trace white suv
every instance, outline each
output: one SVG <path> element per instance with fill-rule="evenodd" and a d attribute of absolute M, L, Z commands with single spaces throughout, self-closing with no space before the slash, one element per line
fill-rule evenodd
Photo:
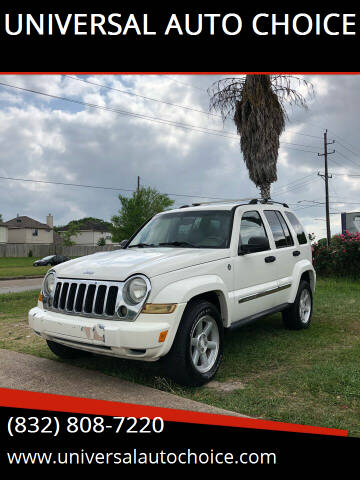
<path fill-rule="evenodd" d="M 29 311 L 29 322 L 34 331 L 46 339 L 50 348 L 57 356 L 70 358 L 79 355 L 85 351 L 124 358 L 151 361 L 162 360 L 166 374 L 183 385 L 202 385 L 214 377 L 222 359 L 224 331 L 239 327 L 262 316 L 281 311 L 286 327 L 293 329 L 307 328 L 311 322 L 312 300 L 316 278 L 312 262 L 311 245 L 299 221 L 286 204 L 255 201 L 218 204 L 197 204 L 157 214 L 144 225 L 119 250 L 98 253 L 66 262 L 51 269 L 45 277 L 37 306 Z"/>

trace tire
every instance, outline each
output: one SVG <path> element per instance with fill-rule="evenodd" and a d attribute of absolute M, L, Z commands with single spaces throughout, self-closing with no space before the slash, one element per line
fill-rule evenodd
<path fill-rule="evenodd" d="M 197 300 L 189 304 L 184 313 L 171 349 L 168 354 L 161 359 L 162 365 L 166 375 L 178 383 L 185 386 L 200 386 L 210 381 L 215 375 L 220 365 L 223 354 L 223 328 L 220 315 L 216 307 L 210 302 L 203 300 Z"/>
<path fill-rule="evenodd" d="M 77 349 L 72 348 L 49 340 L 47 340 L 47 344 L 51 351 L 56 355 L 61 358 L 66 359 L 71 359 L 80 358 L 80 357 L 89 355 L 89 352 L 87 352 Z"/>
<path fill-rule="evenodd" d="M 301 281 L 298 290 L 294 303 L 287 309 L 282 314 L 285 327 L 292 330 L 296 330 L 305 329 L 309 327 L 311 323 L 312 314 L 313 308 L 313 300 L 311 288 L 308 282 L 304 281 Z"/>

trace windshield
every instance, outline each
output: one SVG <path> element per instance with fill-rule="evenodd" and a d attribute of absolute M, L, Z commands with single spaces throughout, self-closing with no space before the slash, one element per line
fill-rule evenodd
<path fill-rule="evenodd" d="M 41 259 L 42 260 L 48 260 L 53 258 L 54 257 L 52 254 L 51 256 L 47 256 Z"/>
<path fill-rule="evenodd" d="M 232 212 L 229 210 L 215 210 L 213 211 L 186 211 L 170 213 L 156 216 L 140 230 L 130 243 L 127 248 L 136 247 L 176 247 L 199 248 L 228 248 L 230 241 L 232 218 Z"/>

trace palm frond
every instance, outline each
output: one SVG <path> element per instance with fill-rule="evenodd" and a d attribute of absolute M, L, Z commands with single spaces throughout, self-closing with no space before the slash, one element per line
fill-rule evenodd
<path fill-rule="evenodd" d="M 210 110 L 220 112 L 224 122 L 228 118 L 232 117 L 240 137 L 240 146 L 250 178 L 261 191 L 263 198 L 269 198 L 271 184 L 277 180 L 277 162 L 279 147 L 279 138 L 285 127 L 285 123 L 288 117 L 286 106 L 307 108 L 307 98 L 298 90 L 303 87 L 310 96 L 314 95 L 313 85 L 303 78 L 290 75 L 266 75 L 262 74 L 222 79 L 214 83 L 208 90 L 210 97 Z"/>

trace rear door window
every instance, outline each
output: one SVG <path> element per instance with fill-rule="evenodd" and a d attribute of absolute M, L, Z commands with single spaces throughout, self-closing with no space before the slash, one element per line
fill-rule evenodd
<path fill-rule="evenodd" d="M 249 243 L 249 239 L 253 237 L 263 237 L 267 238 L 266 231 L 261 218 L 257 211 L 249 211 L 244 213 L 241 220 L 240 233 L 239 245 L 246 245 Z"/>
<path fill-rule="evenodd" d="M 280 212 L 273 210 L 265 210 L 264 213 L 266 218 L 268 222 L 274 238 L 276 248 L 282 248 L 290 246 L 294 244 L 293 240 L 290 233 L 285 221 Z"/>
<path fill-rule="evenodd" d="M 294 244 L 294 242 L 291 234 L 287 224 L 281 212 L 277 211 L 276 210 L 276 214 L 278 217 L 284 232 L 287 244 L 287 246 L 293 246 Z"/>

